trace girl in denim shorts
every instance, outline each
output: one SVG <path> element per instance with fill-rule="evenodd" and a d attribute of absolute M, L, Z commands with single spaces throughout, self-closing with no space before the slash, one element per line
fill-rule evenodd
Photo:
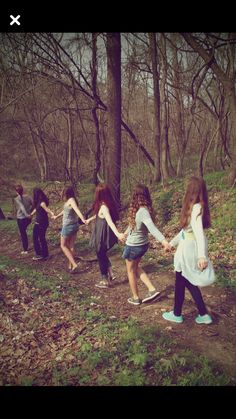
<path fill-rule="evenodd" d="M 148 188 L 142 184 L 138 184 L 134 189 L 129 211 L 128 221 L 129 219 L 129 225 L 125 233 L 128 235 L 122 257 L 126 260 L 127 273 L 131 290 L 133 296 L 128 299 L 128 303 L 136 305 L 153 300 L 159 293 L 154 287 L 145 271 L 139 266 L 141 259 L 148 249 L 149 244 L 148 233 L 151 233 L 157 241 L 161 242 L 166 250 L 170 250 L 170 245 L 160 231 L 158 230 L 153 221 L 154 217 L 152 205 L 152 202 Z M 147 295 L 141 300 L 139 297 L 137 281 L 139 277 L 148 289 Z"/>
<path fill-rule="evenodd" d="M 64 205 L 63 210 L 58 215 L 53 217 L 54 220 L 63 215 L 62 227 L 61 234 L 61 248 L 63 252 L 67 258 L 69 262 L 69 272 L 72 274 L 78 273 L 78 266 L 75 261 L 74 254 L 74 245 L 79 227 L 78 216 L 86 225 L 86 221 L 83 215 L 79 209 L 77 199 L 76 200 L 74 189 L 70 186 L 62 192 L 62 198 L 66 201 Z"/>

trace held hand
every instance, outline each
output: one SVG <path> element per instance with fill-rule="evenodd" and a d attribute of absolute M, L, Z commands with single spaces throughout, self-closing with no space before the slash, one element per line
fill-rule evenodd
<path fill-rule="evenodd" d="M 85 220 L 84 219 L 84 224 L 87 225 L 89 225 L 90 221 L 89 219 Z"/>
<path fill-rule="evenodd" d="M 162 244 L 163 246 L 165 251 L 171 251 L 172 247 L 169 242 L 168 242 L 165 240 L 163 240 Z"/>
<path fill-rule="evenodd" d="M 126 240 L 126 235 L 124 233 L 120 233 L 118 237 L 119 240 L 124 244 Z"/>
<path fill-rule="evenodd" d="M 57 216 L 53 215 L 52 214 L 51 219 L 56 220 L 57 218 Z"/>
<path fill-rule="evenodd" d="M 208 266 L 208 262 L 207 261 L 205 258 L 199 258 L 198 263 L 198 268 L 202 271 Z"/>

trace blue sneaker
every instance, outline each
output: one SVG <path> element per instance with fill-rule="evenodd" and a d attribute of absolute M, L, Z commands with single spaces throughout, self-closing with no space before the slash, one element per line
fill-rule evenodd
<path fill-rule="evenodd" d="M 178 323 L 182 323 L 183 321 L 183 316 L 178 316 L 174 315 L 174 312 L 172 311 L 168 312 L 164 312 L 162 315 L 162 317 L 166 320 Z"/>
<path fill-rule="evenodd" d="M 200 315 L 199 315 L 195 318 L 195 322 L 198 324 L 210 324 L 212 323 L 212 319 L 210 315 L 206 314 L 202 316 Z"/>

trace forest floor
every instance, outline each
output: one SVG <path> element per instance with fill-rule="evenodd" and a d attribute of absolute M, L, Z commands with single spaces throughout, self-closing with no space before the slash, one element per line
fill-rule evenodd
<path fill-rule="evenodd" d="M 54 243 L 49 243 L 50 259 L 44 262 L 32 262 L 34 254 L 31 242 L 29 255 L 20 255 L 21 245 L 18 236 L 3 229 L 0 246 L 0 304 L 1 308 L 0 319 L 1 328 L 0 335 L 1 354 L 0 359 L 0 381 L 2 385 L 40 385 L 83 384 L 111 384 L 111 377 L 99 381 L 96 376 L 99 372 L 99 362 L 92 359 L 92 351 L 100 350 L 104 346 L 104 342 L 110 331 L 104 326 L 110 322 L 121 321 L 128 324 L 132 320 L 145 328 L 153 326 L 158 328 L 169 342 L 176 342 L 173 350 L 177 355 L 181 350 L 190 351 L 196 357 L 204 356 L 215 365 L 229 378 L 230 385 L 236 385 L 236 303 L 235 292 L 215 285 L 201 289 L 203 296 L 213 320 L 212 325 L 197 325 L 194 320 L 197 314 L 196 308 L 187 290 L 183 309 L 184 321 L 181 325 L 167 322 L 162 318 L 162 312 L 173 309 L 174 289 L 173 254 L 164 254 L 160 247 L 149 250 L 144 259 L 142 266 L 149 275 L 156 288 L 161 292 L 155 301 L 135 307 L 127 303 L 130 292 L 124 261 L 121 257 L 121 247 L 111 253 L 111 260 L 116 276 L 113 286 L 107 290 L 94 287 L 100 276 L 97 262 L 93 253 L 81 245 L 77 249 L 80 272 L 75 275 L 68 274 L 66 260 L 59 246 L 59 232 Z M 86 371 L 82 373 L 83 359 L 79 355 L 87 350 L 94 363 L 93 376 L 85 379 Z M 84 236 L 89 234 L 85 226 L 79 231 L 78 242 L 83 244 Z M 143 283 L 139 284 L 141 299 L 146 292 Z M 103 329 L 99 329 L 99 333 L 94 331 L 99 322 L 103 324 Z M 70 376 L 65 378 L 65 370 L 71 371 Z M 116 345 L 117 339 L 114 334 L 112 344 Z M 1 221 L 2 223 L 16 223 L 13 221 Z M 161 360 L 166 359 L 162 352 Z M 109 376 L 108 367 L 105 374 Z"/>

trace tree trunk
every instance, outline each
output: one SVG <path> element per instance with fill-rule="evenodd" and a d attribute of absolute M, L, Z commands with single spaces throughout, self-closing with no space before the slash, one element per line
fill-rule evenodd
<path fill-rule="evenodd" d="M 40 177 L 41 181 L 45 181 L 45 172 L 44 167 L 41 160 L 39 152 L 37 146 L 37 141 L 35 139 L 35 134 L 32 129 L 33 128 L 29 127 L 30 136 L 32 140 L 33 147 L 36 159 L 40 172 Z"/>
<path fill-rule="evenodd" d="M 0 209 L 0 220 L 4 220 L 6 218 L 1 208 Z"/>
<path fill-rule="evenodd" d="M 110 184 L 114 198 L 118 206 L 120 207 L 120 191 L 121 169 L 121 40 L 120 33 L 107 33 L 107 88 L 108 110 L 108 134 L 109 138 L 108 149 L 108 183 Z"/>
<path fill-rule="evenodd" d="M 93 181 L 96 186 L 99 182 L 98 178 L 99 176 L 99 172 L 101 165 L 101 145 L 99 127 L 99 122 L 97 114 L 98 103 L 97 96 L 97 35 L 96 33 L 92 33 L 92 87 L 94 99 L 94 105 L 92 109 L 92 114 L 95 126 L 96 136 L 96 144 L 95 161 L 95 165 L 93 175 Z"/>
<path fill-rule="evenodd" d="M 74 175 L 73 177 L 73 140 L 73 120 L 72 115 L 70 110 L 68 110 L 67 118 L 68 126 L 68 166 L 68 172 L 70 180 L 73 184 Z"/>
<path fill-rule="evenodd" d="M 185 134 L 183 117 L 182 106 L 183 101 L 180 89 L 180 66 L 178 60 L 177 49 L 172 47 L 173 58 L 174 80 L 174 85 L 176 86 L 175 90 L 176 102 L 176 108 L 177 130 L 177 134 L 176 139 L 178 155 L 177 164 L 177 177 L 183 177 L 184 173 L 184 158 L 186 150 Z M 175 36 L 173 33 L 172 38 L 173 42 L 175 42 Z"/>
<path fill-rule="evenodd" d="M 155 156 L 154 181 L 159 182 L 161 179 L 160 150 L 161 151 L 161 128 L 160 105 L 160 93 L 159 80 L 160 76 L 157 67 L 157 52 L 156 33 L 149 33 L 150 55 L 152 68 L 153 78 L 154 103 L 154 134 L 155 152 Z"/>
<path fill-rule="evenodd" d="M 168 148 L 169 124 L 168 107 L 168 92 L 166 87 L 167 77 L 167 63 L 165 59 L 162 60 L 163 71 L 163 75 L 162 79 L 161 88 L 163 103 L 163 113 L 162 124 L 161 147 L 161 156 L 160 160 L 161 168 L 161 172 L 163 184 L 165 184 L 166 179 L 169 177 L 168 162 L 168 156 L 167 152 Z M 161 35 L 162 56 L 166 58 L 166 44 L 164 35 Z"/>
<path fill-rule="evenodd" d="M 192 47 L 194 51 L 198 53 L 207 64 L 209 65 L 216 76 L 222 84 L 224 88 L 226 99 L 229 105 L 229 111 L 231 122 L 232 131 L 231 138 L 231 146 L 232 144 L 231 153 L 231 169 L 229 175 L 229 182 L 231 185 L 235 185 L 236 177 L 236 105 L 235 82 L 235 75 L 233 71 L 231 76 L 229 75 L 221 69 L 214 56 L 210 55 L 208 51 L 204 49 L 202 45 L 196 41 L 190 33 L 182 33 L 182 35 L 188 44 Z M 234 68 L 234 62 L 231 61 L 229 64 Z"/>

